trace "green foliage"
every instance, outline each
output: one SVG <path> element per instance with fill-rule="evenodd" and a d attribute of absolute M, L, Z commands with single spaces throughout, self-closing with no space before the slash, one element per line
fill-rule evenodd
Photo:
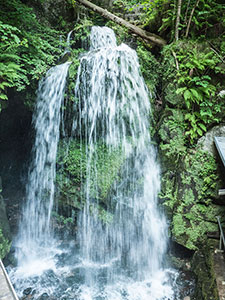
<path fill-rule="evenodd" d="M 78 44 L 79 48 L 85 48 L 83 47 L 88 38 L 90 34 L 90 30 L 93 25 L 94 27 L 94 24 L 92 20 L 87 18 L 84 19 L 80 20 L 80 22 L 75 25 L 74 28 L 74 32 L 76 33 L 74 36 L 71 46 L 76 45 Z M 82 46 L 82 42 L 84 43 Z"/>
<path fill-rule="evenodd" d="M 33 9 L 28 7 L 19 0 L 12 0 L 14 1 L 5 0 L 1 7 L 0 16 L 0 34 L 1 38 L 0 49 L 0 111 L 2 101 L 7 100 L 7 88 L 16 88 L 17 91 L 21 91 L 34 80 L 38 80 L 46 71 L 58 58 L 60 53 L 60 44 L 57 31 L 51 29 L 44 24 L 39 23 L 33 11 Z"/>
<path fill-rule="evenodd" d="M 167 158 L 174 160 L 172 161 L 178 162 L 180 158 L 180 157 L 184 156 L 187 150 L 186 146 L 185 135 L 185 129 L 183 112 L 181 110 L 177 109 L 167 109 L 164 114 L 168 114 L 166 118 L 164 115 L 163 122 L 160 127 L 159 134 L 162 142 L 160 143 L 160 147 Z"/>
<path fill-rule="evenodd" d="M 56 176 L 57 192 L 59 200 L 65 204 L 67 203 L 73 207 L 79 209 L 83 206 L 84 200 L 83 192 L 81 189 L 81 182 L 85 179 L 86 173 L 86 160 L 85 147 L 75 142 L 69 142 L 65 141 L 61 141 L 58 148 L 57 159 L 57 172 Z"/>
<path fill-rule="evenodd" d="M 181 12 L 181 22 L 179 25 L 180 37 L 182 38 L 186 35 L 186 31 L 191 14 L 191 13 L 194 8 L 194 12 L 191 21 L 190 31 L 189 34 L 192 38 L 204 40 L 205 38 L 209 38 L 217 36 L 221 36 L 222 38 L 225 23 L 224 22 L 224 17 L 225 5 L 221 1 L 213 0 L 200 0 L 198 6 L 196 6 L 196 0 L 191 0 L 189 1 L 182 1 Z M 170 36 L 170 41 L 174 40 L 174 31 L 176 19 L 177 9 L 177 1 L 169 1 L 168 4 L 167 9 L 163 10 L 162 19 L 162 24 L 159 30 L 160 33 L 169 32 Z"/>
<path fill-rule="evenodd" d="M 169 7 L 167 7 L 167 9 L 162 12 L 162 23 L 159 29 L 159 32 L 162 34 L 170 29 L 169 30 L 170 34 L 169 32 L 170 39 L 174 37 L 174 32 L 176 16 L 176 6 L 175 1 L 169 1 Z"/>
<path fill-rule="evenodd" d="M 165 59 L 163 63 L 169 67 L 170 72 L 174 72 L 172 77 L 170 74 L 169 81 L 173 82 L 172 94 L 171 95 L 167 86 L 170 86 L 170 82 L 165 88 L 165 90 L 170 96 L 166 96 L 167 101 L 173 104 L 178 104 L 178 108 L 182 109 L 184 116 L 185 133 L 188 144 L 194 144 L 197 138 L 201 137 L 206 132 L 208 127 L 221 121 L 224 117 L 223 112 L 224 101 L 218 96 L 223 84 L 220 78 L 223 74 L 224 71 L 221 66 L 221 59 L 209 45 L 208 43 L 200 44 L 193 42 L 185 43 L 182 42 L 166 46 L 163 52 Z M 178 100 L 170 101 L 173 97 Z M 177 71 L 175 68 L 175 61 L 177 65 Z"/>
<path fill-rule="evenodd" d="M 198 136 L 202 136 L 204 132 L 206 132 L 208 124 L 217 123 L 220 121 L 219 114 L 222 110 L 223 104 L 216 96 L 216 87 L 212 80 L 212 72 L 215 72 L 215 68 L 218 63 L 218 60 L 213 51 L 207 47 L 203 50 L 198 49 L 198 45 L 190 43 L 188 48 L 187 46 L 180 48 L 177 57 L 179 64 L 179 70 L 177 74 L 177 83 L 179 87 L 176 92 L 183 95 L 184 101 L 188 111 L 185 115 L 186 125 L 187 130 L 186 133 L 189 137 L 192 144 Z"/>
<path fill-rule="evenodd" d="M 99 144 L 90 161 L 87 155 L 85 146 L 74 140 L 67 141 L 69 142 L 63 141 L 60 144 L 57 156 L 57 173 L 56 177 L 57 197 L 60 205 L 68 205 L 76 210 L 82 209 L 86 200 L 86 185 L 89 185 L 90 193 L 89 197 L 95 201 L 90 206 L 90 212 L 95 215 L 98 215 L 99 219 L 103 221 L 103 223 L 109 223 L 113 220 L 113 215 L 105 209 L 107 205 L 107 198 L 115 181 L 119 179 L 119 171 L 123 161 L 123 156 L 119 148 L 110 150 L 103 144 Z"/>
<path fill-rule="evenodd" d="M 98 216 L 98 217 L 104 224 L 108 224 L 112 223 L 113 219 L 113 214 L 106 210 L 100 205 L 90 205 L 90 211 L 92 215 L 97 216 Z"/>
<path fill-rule="evenodd" d="M 94 155 L 93 160 L 93 161 L 97 161 L 96 168 L 97 173 L 96 173 L 98 190 L 99 195 L 102 200 L 106 198 L 108 194 L 113 183 L 119 178 L 118 176 L 119 170 L 123 162 L 124 156 L 123 156 L 120 148 L 110 150 L 104 145 L 99 145 L 97 151 L 96 155 Z"/>
<path fill-rule="evenodd" d="M 204 241 L 206 237 L 206 233 L 218 230 L 217 229 L 216 216 L 224 213 L 222 208 L 212 203 L 217 196 L 217 192 L 221 185 L 218 173 L 216 161 L 210 154 L 197 147 L 196 151 L 189 151 L 176 162 L 176 171 L 174 168 L 174 160 L 173 162 L 163 176 L 162 189 L 160 196 L 164 200 L 164 205 L 168 213 L 172 220 L 171 225 L 171 230 L 173 238 L 179 243 L 190 249 L 196 250 Z"/>
<path fill-rule="evenodd" d="M 52 211 L 52 216 L 56 218 L 57 222 L 62 223 L 60 224 L 66 225 L 72 223 L 73 223 L 73 218 L 69 217 L 65 217 L 61 215 L 57 214 L 59 213 L 53 212 Z"/>
<path fill-rule="evenodd" d="M 70 110 L 71 102 L 74 102 L 78 99 L 75 99 L 74 92 L 76 80 L 77 73 L 80 62 L 79 57 L 80 54 L 85 52 L 85 48 L 89 48 L 88 44 L 89 44 L 90 27 L 93 26 L 93 22 L 89 19 L 85 18 L 75 25 L 73 31 L 74 32 L 73 37 L 70 43 L 71 49 L 70 48 L 71 56 L 71 65 L 69 69 L 69 73 L 67 83 L 67 88 L 65 97 L 67 101 L 67 105 L 66 109 Z"/>
<path fill-rule="evenodd" d="M 8 239 L 5 238 L 1 229 L 0 227 L 0 259 L 3 259 L 9 251 L 11 246 L 11 244 Z"/>
<path fill-rule="evenodd" d="M 187 172 L 184 176 L 185 177 L 189 176 L 195 184 L 195 189 L 198 196 L 197 201 L 206 203 L 207 205 L 211 202 L 212 198 L 216 197 L 217 190 L 219 189 L 219 185 L 220 181 L 218 175 L 217 164 L 214 157 L 210 155 L 210 154 L 199 149 L 190 154 L 186 156 L 184 162 Z"/>
<path fill-rule="evenodd" d="M 99 144 L 96 152 L 94 152 L 90 162 L 86 154 L 86 146 L 71 140 L 68 144 L 65 142 L 60 143 L 57 160 L 57 175 L 56 179 L 57 183 L 57 188 L 59 193 L 59 197 L 67 199 L 64 201 L 79 209 L 81 208 L 85 200 L 84 200 L 86 181 L 88 177 L 89 182 L 91 197 L 103 202 L 105 201 L 114 182 L 118 179 L 120 167 L 123 161 L 123 156 L 120 149 L 108 150 L 105 145 Z"/>
<path fill-rule="evenodd" d="M 192 21 L 192 33 L 193 37 L 196 33 L 200 36 L 199 37 L 204 39 L 206 37 L 220 33 L 220 31 L 225 24 L 224 19 L 224 15 L 225 5 L 221 1 L 215 0 L 200 0 L 199 5 L 196 7 L 194 15 Z M 190 14 L 190 10 L 191 10 L 194 4 L 195 3 L 191 3 L 191 6 L 186 8 L 188 10 L 188 14 Z"/>
<path fill-rule="evenodd" d="M 160 85 L 159 84 L 159 76 L 158 71 L 160 68 L 160 64 L 152 54 L 139 42 L 138 41 L 138 46 L 136 50 L 137 52 L 140 64 L 141 71 L 143 76 L 145 80 L 145 82 L 148 87 L 150 91 L 155 91 L 156 86 Z"/>
<path fill-rule="evenodd" d="M 21 59 L 18 55 L 18 48 L 22 46 L 26 45 L 27 40 L 22 40 L 19 38 L 20 32 L 17 28 L 7 24 L 3 24 L 0 20 L 0 34 L 1 38 L 0 49 L 0 101 L 8 99 L 6 92 L 6 88 L 15 86 L 19 89 L 22 89 L 23 85 L 28 83 L 28 80 L 24 73 L 25 72 L 20 64 Z M 1 102 L 0 104 L 0 111 L 1 109 Z"/>
<path fill-rule="evenodd" d="M 117 0 L 113 2 L 113 5 L 114 9 L 120 13 L 126 14 L 127 13 L 132 13 L 138 12 L 139 14 L 139 18 L 138 22 L 141 22 L 142 26 L 146 25 L 154 19 L 162 9 L 165 4 L 169 2 L 168 0 L 153 0 L 155 1 L 149 0 L 140 0 L 142 1 L 136 0 L 131 0 L 133 1 L 125 0 Z"/>

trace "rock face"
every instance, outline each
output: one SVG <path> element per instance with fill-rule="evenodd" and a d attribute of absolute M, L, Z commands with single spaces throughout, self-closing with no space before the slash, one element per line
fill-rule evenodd
<path fill-rule="evenodd" d="M 204 246 L 201 250 L 196 251 L 193 258 L 192 263 L 192 268 L 195 273 L 197 278 L 196 285 L 195 293 L 194 295 L 195 299 L 202 300 L 220 300 L 217 288 L 216 279 L 216 275 L 214 267 L 213 250 L 215 247 L 215 241 L 210 241 L 212 242 L 206 242 Z"/>
<path fill-rule="evenodd" d="M 215 126 L 203 136 L 192 149 L 186 146 L 184 122 L 182 112 L 175 108 L 171 108 L 164 110 L 159 126 L 159 133 L 161 141 L 160 146 L 160 150 L 162 165 L 162 191 L 161 195 L 162 201 L 166 208 L 168 216 L 171 222 L 171 233 L 172 239 L 182 246 L 195 251 L 192 261 L 192 269 L 196 276 L 196 285 L 194 297 L 199 300 L 219 300 L 216 282 L 216 278 L 213 266 L 213 250 L 218 246 L 219 240 L 208 240 L 208 235 L 212 233 L 218 233 L 218 226 L 216 220 L 216 216 L 221 215 L 224 223 L 225 208 L 224 203 L 218 198 L 218 189 L 224 188 L 223 176 L 224 167 L 218 163 L 218 157 L 214 143 L 214 136 L 225 136 L 225 125 Z M 190 299 L 187 295 L 184 300 Z"/>
<path fill-rule="evenodd" d="M 198 144 L 200 146 L 201 146 L 203 150 L 208 152 L 212 155 L 214 155 L 216 154 L 215 150 L 216 151 L 214 144 L 214 137 L 219 136 L 225 136 L 225 126 L 224 124 L 213 127 L 210 131 L 209 131 L 201 138 L 199 139 Z"/>
<path fill-rule="evenodd" d="M 216 216 L 220 215 L 224 216 L 225 206 L 218 205 L 220 201 L 217 194 L 219 189 L 223 187 L 222 176 L 220 168 L 216 160 L 216 154 L 214 149 L 213 140 L 214 136 L 225 134 L 225 126 L 218 126 L 210 131 L 200 140 L 195 148 L 191 149 L 186 147 L 185 142 L 185 130 L 182 126 L 182 113 L 175 109 L 170 109 L 165 112 L 161 122 L 159 133 L 161 138 L 161 144 L 160 144 L 163 168 L 162 181 L 162 192 L 161 196 L 168 213 L 168 215 L 171 220 L 171 226 L 172 238 L 178 243 L 191 250 L 196 250 L 202 247 L 207 239 L 207 234 L 218 231 Z"/>
<path fill-rule="evenodd" d="M 69 5 L 65 5 L 64 1 L 60 0 L 47 0 L 49 1 L 44 1 L 42 5 L 44 7 L 38 9 L 39 15 L 41 11 L 44 16 L 44 19 L 47 19 L 49 23 L 56 27 L 61 25 L 62 22 L 74 22 L 76 19 L 75 13 L 73 7 Z"/>
<path fill-rule="evenodd" d="M 0 258 L 4 258 L 7 253 L 9 252 L 10 248 L 10 241 L 11 237 L 9 223 L 6 214 L 5 204 L 3 198 L 0 193 Z M 0 192 L 1 190 L 1 185 L 0 187 Z"/>

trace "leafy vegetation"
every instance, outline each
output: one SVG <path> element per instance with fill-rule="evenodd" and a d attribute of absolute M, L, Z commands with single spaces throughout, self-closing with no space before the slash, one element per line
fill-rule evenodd
<path fill-rule="evenodd" d="M 58 37 L 62 33 L 65 40 L 65 32 L 60 31 L 63 26 L 74 30 L 71 46 L 71 64 L 66 94 L 66 104 L 64 110 L 68 128 L 70 122 L 69 107 L 78 100 L 74 97 L 75 80 L 79 63 L 79 55 L 88 48 L 88 35 L 92 25 L 107 25 L 116 30 L 118 43 L 126 41 L 136 49 L 138 54 L 142 73 L 150 90 L 156 93 L 153 99 L 156 109 L 154 116 L 158 126 L 156 131 L 160 144 L 163 167 L 167 169 L 163 174 L 163 182 L 162 197 L 172 221 L 171 231 L 174 237 L 182 244 L 192 249 L 197 249 L 199 235 L 216 227 L 213 221 L 218 209 L 212 202 L 219 180 L 215 162 L 211 156 L 196 149 L 197 140 L 213 126 L 223 121 L 225 116 L 223 107 L 225 98 L 224 71 L 225 44 L 224 39 L 224 3 L 219 0 L 195 0 L 181 1 L 181 11 L 178 10 L 178 1 L 162 0 L 117 0 L 113 2 L 112 10 L 125 19 L 129 14 L 138 15 L 138 25 L 149 31 L 159 34 L 169 43 L 161 50 L 138 40 L 125 29 L 111 22 L 106 22 L 92 12 L 78 13 L 76 25 L 68 24 L 62 16 L 58 16 L 58 23 L 52 29 L 48 22 L 42 22 L 40 0 L 30 2 L 31 8 L 21 0 L 7 0 L 1 5 L 0 22 L 0 111 L 8 97 L 8 90 L 22 91 L 29 85 L 36 84 L 50 66 L 57 62 L 65 46 Z M 87 162 L 85 146 L 72 140 L 68 145 L 62 142 L 59 149 L 57 167 L 57 190 L 59 200 L 78 209 L 82 208 L 85 201 L 83 184 L 86 180 Z M 99 144 L 95 164 L 90 167 L 93 177 L 98 173 L 96 186 L 92 183 L 92 196 L 98 198 L 101 204 L 98 209 L 99 216 L 106 222 L 111 218 L 104 209 L 113 183 L 118 179 L 119 169 L 123 159 L 119 149 L 109 153 L 104 146 Z M 76 10 L 79 6 L 72 0 L 68 0 L 67 5 L 74 5 Z M 60 215 L 57 221 L 65 225 L 66 221 Z M 178 40 L 175 41 L 176 26 L 178 30 Z M 179 23 L 176 15 L 180 14 Z M 176 169 L 181 169 L 180 175 Z M 40 7 L 35 11 L 34 6 Z"/>
<path fill-rule="evenodd" d="M 58 31 L 52 29 L 44 24 L 39 23 L 33 9 L 24 4 L 19 0 L 15 0 L 11 1 L 7 0 L 1 5 L 0 18 L 0 34 L 1 38 L 0 49 L 0 111 L 2 106 L 3 101 L 7 100 L 7 88 L 14 88 L 18 91 L 25 89 L 27 85 L 31 84 L 34 80 L 38 80 L 46 71 L 49 67 L 56 62 L 61 52 L 60 47 L 59 35 Z"/>
<path fill-rule="evenodd" d="M 123 161 L 123 156 L 119 148 L 114 150 L 109 151 L 104 144 L 99 144 L 96 151 L 94 154 L 90 162 L 86 153 L 86 146 L 74 140 L 70 140 L 67 145 L 66 141 L 60 143 L 57 161 L 57 177 L 56 177 L 58 200 L 63 204 L 71 206 L 74 209 L 82 209 L 83 206 L 86 200 L 86 184 L 90 185 L 90 193 L 89 197 L 99 202 L 98 211 L 99 218 L 108 223 L 112 218 L 111 214 L 105 210 L 107 203 L 107 198 L 112 188 L 113 184 L 119 177 L 119 171 Z M 96 205 L 90 207 L 93 211 L 96 207 Z M 86 182 L 87 174 L 90 181 Z"/>
<path fill-rule="evenodd" d="M 3 198 L 1 194 L 2 190 L 0 185 L 0 259 L 3 259 L 9 252 L 11 245 L 10 237 L 11 238 L 10 232 L 9 225 L 6 215 L 5 206 Z M 1 186 L 1 182 L 0 184 Z"/>
<path fill-rule="evenodd" d="M 11 242 L 9 242 L 9 240 L 5 238 L 2 232 L 1 227 L 0 230 L 0 259 L 3 259 L 9 251 L 11 246 Z"/>
<path fill-rule="evenodd" d="M 171 96 L 180 100 L 173 103 L 173 104 L 177 103 L 177 109 L 181 110 L 184 116 L 185 134 L 187 139 L 187 143 L 192 144 L 196 143 L 196 139 L 203 135 L 209 127 L 220 122 L 224 117 L 223 112 L 224 98 L 221 97 L 219 93 L 224 86 L 223 82 L 221 80 L 224 73 L 220 58 L 218 56 L 207 43 L 202 43 L 200 44 L 193 41 L 188 42 L 182 42 L 170 45 L 165 47 L 164 52 L 165 59 L 164 62 L 171 70 L 171 64 L 173 71 L 173 78 L 170 79 L 175 87 Z M 167 60 L 169 55 L 171 56 L 171 61 Z M 177 65 L 177 69 L 175 69 L 175 61 Z M 178 98 L 180 94 L 183 98 Z M 165 91 L 167 92 L 167 87 L 165 87 Z M 168 87 L 171 87 L 169 82 Z M 171 100 L 168 101 L 172 104 Z"/>
<path fill-rule="evenodd" d="M 203 243 L 206 237 L 206 233 L 216 231 L 217 229 L 216 216 L 221 214 L 224 209 L 214 204 L 214 200 L 217 196 L 216 192 L 217 192 L 221 184 L 217 172 L 217 165 L 214 158 L 206 152 L 197 149 L 197 151 L 187 153 L 182 158 L 183 160 L 183 169 L 179 163 L 180 168 L 179 172 L 171 171 L 172 170 L 166 172 L 163 177 L 163 191 L 161 196 L 164 200 L 164 205 L 172 220 L 171 227 L 173 238 L 179 243 L 190 249 L 197 250 L 201 243 Z"/>

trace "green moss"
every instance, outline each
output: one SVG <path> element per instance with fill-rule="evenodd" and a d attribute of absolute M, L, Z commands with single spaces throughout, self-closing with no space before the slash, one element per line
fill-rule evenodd
<path fill-rule="evenodd" d="M 9 225 L 8 220 L 6 215 L 5 204 L 3 198 L 0 194 L 0 257 L 1 259 L 5 257 L 8 253 L 10 249 L 11 245 L 11 237 Z M 0 179 L 0 192 L 1 194 L 1 177 Z"/>
<path fill-rule="evenodd" d="M 172 232 L 175 236 L 179 238 L 179 236 L 183 236 L 185 234 L 186 230 L 186 225 L 184 220 L 181 214 L 176 214 L 173 218 L 173 228 Z"/>
<path fill-rule="evenodd" d="M 193 257 L 192 262 L 192 268 L 195 273 L 197 277 L 195 292 L 194 297 L 195 295 L 195 299 L 202 300 L 219 300 L 219 297 L 216 282 L 215 274 L 213 266 L 213 250 L 214 246 L 211 248 L 208 242 L 206 242 L 202 249 L 196 252 Z"/>
<path fill-rule="evenodd" d="M 9 251 L 11 246 L 11 242 L 6 238 L 5 237 L 3 234 L 2 230 L 0 228 L 0 259 L 3 259 Z"/>
<path fill-rule="evenodd" d="M 207 238 L 207 233 L 217 231 L 216 215 L 224 215 L 224 207 L 214 204 L 213 202 L 217 195 L 216 194 L 221 184 L 215 159 L 208 153 L 203 151 L 199 148 L 195 149 L 185 153 L 187 154 L 176 161 L 177 165 L 175 166 L 173 161 L 168 164 L 169 168 L 163 175 L 162 189 L 161 198 L 163 198 L 165 207 L 167 208 L 168 214 L 172 219 L 171 226 L 171 231 L 173 239 L 184 246 L 190 249 L 195 250 L 202 246 Z"/>
<path fill-rule="evenodd" d="M 177 161 L 181 156 L 185 155 L 187 149 L 185 144 L 184 125 L 184 117 L 182 111 L 178 109 L 176 110 L 167 108 L 164 112 L 164 114 L 161 121 L 161 125 L 159 131 L 159 135 L 161 139 L 160 148 L 162 152 L 162 155 L 165 156 L 170 159 Z"/>
<path fill-rule="evenodd" d="M 156 88 L 159 84 L 160 78 L 159 72 L 161 69 L 160 64 L 150 51 L 147 50 L 141 42 L 138 42 L 138 45 L 136 50 L 138 55 L 141 71 L 149 90 L 154 92 Z"/>
<path fill-rule="evenodd" d="M 69 205 L 76 209 L 81 210 L 86 200 L 86 187 L 89 186 L 89 197 L 99 202 L 98 212 L 99 216 L 104 222 L 108 222 L 112 218 L 110 214 L 106 213 L 105 206 L 107 206 L 107 199 L 110 194 L 114 184 L 119 178 L 119 171 L 124 159 L 120 148 L 108 150 L 104 144 L 98 144 L 91 158 L 87 157 L 86 150 L 87 152 L 86 146 L 74 140 L 70 140 L 69 142 L 63 141 L 60 142 L 57 158 L 57 173 L 56 177 L 57 189 L 57 197 L 59 202 L 65 205 Z"/>

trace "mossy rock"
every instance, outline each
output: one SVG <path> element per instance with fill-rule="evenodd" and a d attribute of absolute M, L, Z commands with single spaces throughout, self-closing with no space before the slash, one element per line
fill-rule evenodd
<path fill-rule="evenodd" d="M 174 83 L 168 83 L 166 87 L 165 88 L 165 102 L 169 105 L 173 107 L 180 105 L 181 107 L 183 104 L 183 98 L 182 96 L 177 94 L 176 91 L 177 89 Z"/>
<path fill-rule="evenodd" d="M 166 164 L 172 162 L 171 169 L 173 168 L 173 164 L 180 158 L 178 157 L 184 156 L 187 150 L 185 143 L 185 139 L 184 116 L 182 110 L 176 109 L 171 109 L 167 107 L 164 112 L 159 123 L 159 129 L 158 131 L 160 139 L 161 139 L 160 148 L 161 155 Z"/>
<path fill-rule="evenodd" d="M 8 253 L 10 249 L 11 245 L 11 236 L 9 224 L 6 214 L 5 205 L 4 201 L 1 195 L 0 196 L 0 258 L 3 259 Z"/>
<path fill-rule="evenodd" d="M 195 299 L 202 300 L 219 300 L 219 297 L 216 282 L 216 278 L 213 266 L 213 250 L 215 247 L 215 245 L 208 241 L 207 241 L 203 247 L 194 254 L 192 261 L 192 269 L 196 275 L 197 278 L 196 283 L 195 295 Z"/>
<path fill-rule="evenodd" d="M 86 200 L 86 181 L 88 177 L 89 193 L 89 197 L 96 200 L 103 206 L 107 205 L 107 197 L 109 196 L 114 184 L 119 178 L 119 172 L 124 160 L 120 147 L 109 150 L 104 144 L 98 144 L 92 156 L 91 161 L 87 156 L 87 151 L 86 146 L 75 140 L 71 140 L 69 141 L 61 141 L 59 147 L 57 158 L 57 172 L 56 177 L 57 197 L 59 202 L 69 205 L 79 210 L 82 208 Z M 100 208 L 101 215 L 103 215 Z"/>
<path fill-rule="evenodd" d="M 171 220 L 171 230 L 172 238 L 178 243 L 192 250 L 197 250 L 203 246 L 207 238 L 207 233 L 218 231 L 216 216 L 220 215 L 224 215 L 225 207 L 214 204 L 217 196 L 217 190 L 223 186 L 219 176 L 218 167 L 214 157 L 207 152 L 203 151 L 199 148 L 194 149 L 186 152 L 186 156 L 178 157 L 177 162 L 169 160 L 168 167 L 163 175 L 162 190 L 161 197 L 164 202 L 168 215 Z"/>

